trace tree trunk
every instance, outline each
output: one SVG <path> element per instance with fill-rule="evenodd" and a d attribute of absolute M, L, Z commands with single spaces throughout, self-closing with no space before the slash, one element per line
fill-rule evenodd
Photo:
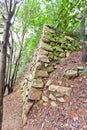
<path fill-rule="evenodd" d="M 9 40 L 9 36 L 10 22 L 10 15 L 8 15 L 7 22 L 6 21 L 4 31 L 2 44 L 1 57 L 0 71 L 0 130 L 1 130 L 2 126 L 2 122 L 3 112 L 3 96 L 5 84 L 5 79 L 6 65 L 6 61 L 7 49 L 7 45 Z"/>
<path fill-rule="evenodd" d="M 85 43 L 85 15 L 83 15 L 81 22 L 81 27 L 80 34 L 81 38 L 82 50 L 82 60 L 84 63 L 87 62 L 87 45 Z"/>

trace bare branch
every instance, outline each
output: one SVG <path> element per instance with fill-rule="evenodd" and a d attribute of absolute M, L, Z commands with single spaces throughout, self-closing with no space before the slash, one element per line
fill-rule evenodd
<path fill-rule="evenodd" d="M 9 12 L 11 12 L 12 6 L 12 0 L 10 0 L 9 7 Z"/>
<path fill-rule="evenodd" d="M 22 3 L 23 2 L 21 2 L 17 9 L 15 13 L 14 19 L 12 24 L 14 24 L 16 16 L 17 16 L 19 10 Z"/>
<path fill-rule="evenodd" d="M 7 12 L 8 12 L 8 7 L 7 0 L 5 0 L 5 4 Z"/>

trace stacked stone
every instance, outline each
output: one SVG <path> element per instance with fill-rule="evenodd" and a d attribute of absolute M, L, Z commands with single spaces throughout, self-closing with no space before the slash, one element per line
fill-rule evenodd
<path fill-rule="evenodd" d="M 28 86 L 26 93 L 25 102 L 24 101 L 23 112 L 23 119 L 25 124 L 27 117 L 27 113 L 28 115 L 29 111 L 33 105 L 35 101 L 36 101 L 40 100 L 42 95 L 42 91 L 46 83 L 50 73 L 53 72 L 56 67 L 56 64 L 58 63 L 58 59 L 57 55 L 55 59 L 55 57 L 53 53 L 54 53 L 54 48 L 55 50 L 55 52 L 58 56 L 58 51 L 62 51 L 57 49 L 55 49 L 55 44 L 51 44 L 51 42 L 49 38 L 46 38 L 47 33 L 49 33 L 56 34 L 55 30 L 51 28 L 47 25 L 45 25 L 43 31 L 41 38 L 36 51 L 34 57 L 33 56 L 34 61 L 34 65 L 32 71 L 32 77 L 31 82 Z"/>

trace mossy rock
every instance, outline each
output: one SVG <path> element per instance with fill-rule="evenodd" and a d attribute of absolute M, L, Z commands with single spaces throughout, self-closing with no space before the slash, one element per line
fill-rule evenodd
<path fill-rule="evenodd" d="M 59 54 L 59 57 L 64 58 L 66 56 L 65 52 L 63 52 Z"/>
<path fill-rule="evenodd" d="M 64 73 L 63 71 L 63 75 L 62 73 L 63 77 L 67 78 L 68 79 L 74 79 L 79 76 L 78 70 L 70 69 L 66 70 Z"/>
<path fill-rule="evenodd" d="M 56 56 L 54 56 L 54 60 L 58 60 L 58 57 Z"/>
<path fill-rule="evenodd" d="M 52 66 L 51 66 L 47 68 L 47 72 L 50 73 L 54 71 L 54 67 Z"/>
<path fill-rule="evenodd" d="M 58 46 L 55 46 L 51 49 L 58 51 L 59 52 L 63 52 L 63 49 L 62 48 Z"/>
<path fill-rule="evenodd" d="M 58 41 L 61 43 L 65 43 L 66 41 L 65 37 L 59 37 Z"/>
<path fill-rule="evenodd" d="M 53 54 L 53 56 L 57 56 L 57 58 L 59 54 L 57 53 L 59 52 L 54 51 Z"/>

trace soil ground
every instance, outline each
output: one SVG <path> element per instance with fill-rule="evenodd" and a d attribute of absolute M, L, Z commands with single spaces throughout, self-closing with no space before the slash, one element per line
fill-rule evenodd
<path fill-rule="evenodd" d="M 55 107 L 51 106 L 50 103 L 52 101 L 48 100 L 50 101 L 45 105 L 41 105 L 40 101 L 35 104 L 29 114 L 28 117 L 27 126 L 26 124 L 23 128 L 22 123 L 22 117 L 21 119 L 22 111 L 22 98 L 20 93 L 20 89 L 18 89 L 12 94 L 4 98 L 4 113 L 3 126 L 3 130 L 87 130 L 87 73 L 80 73 L 78 77 L 73 80 L 69 80 L 64 78 L 61 78 L 61 73 L 65 70 L 69 68 L 72 68 L 80 66 L 84 66 L 87 64 L 83 64 L 81 61 L 81 52 L 75 52 L 71 54 L 70 55 L 69 57 L 64 59 L 61 64 L 59 64 L 56 70 L 50 75 L 49 79 L 51 79 L 53 84 L 58 85 L 60 84 L 60 80 L 61 81 L 61 85 L 64 86 L 68 84 L 74 89 L 69 97 L 66 96 L 65 98 L 65 102 L 64 103 L 56 102 L 57 106 Z M 49 94 L 48 89 L 49 88 L 45 87 L 43 92 L 47 97 Z"/>

